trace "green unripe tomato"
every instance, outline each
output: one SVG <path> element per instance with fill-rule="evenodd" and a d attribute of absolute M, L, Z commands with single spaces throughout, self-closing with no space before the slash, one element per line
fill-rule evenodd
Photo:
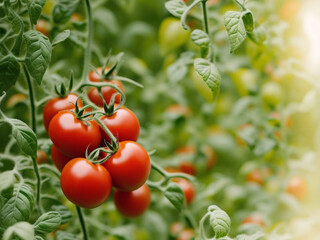
<path fill-rule="evenodd" d="M 262 87 L 262 88 L 261 92 L 263 101 L 267 104 L 273 106 L 275 106 L 281 102 L 283 95 L 281 86 L 278 83 L 274 82 L 266 82 Z"/>
<path fill-rule="evenodd" d="M 181 23 L 178 19 L 169 17 L 171 18 L 168 18 L 164 19 L 160 26 L 159 31 L 159 42 L 161 51 L 164 55 L 177 48 L 185 44 L 189 37 L 190 33 L 189 31 L 183 29 Z"/>

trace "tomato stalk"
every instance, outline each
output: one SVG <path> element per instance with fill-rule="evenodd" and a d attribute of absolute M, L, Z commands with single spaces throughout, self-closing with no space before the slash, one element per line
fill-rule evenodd
<path fill-rule="evenodd" d="M 109 137 L 110 138 L 112 147 L 113 147 L 115 148 L 111 150 L 114 152 L 116 152 L 119 146 L 118 147 L 118 142 L 114 135 L 111 132 L 105 125 L 98 117 L 94 117 L 95 120 L 100 126 L 107 134 Z"/>
<path fill-rule="evenodd" d="M 83 234 L 84 240 L 88 240 L 89 239 L 88 236 L 86 227 L 82 212 L 80 207 L 76 205 L 76 208 L 80 223 Z"/>
<path fill-rule="evenodd" d="M 87 45 L 85 50 L 84 63 L 82 77 L 83 81 L 86 82 L 86 80 L 88 73 L 91 56 L 91 46 L 93 31 L 93 26 L 92 13 L 91 9 L 90 0 L 85 0 L 87 13 L 88 27 Z"/>
<path fill-rule="evenodd" d="M 31 121 L 32 119 L 31 125 L 32 123 L 32 129 L 37 135 L 36 120 L 36 110 L 34 97 L 33 86 L 28 72 L 25 65 L 23 65 L 24 72 L 27 82 L 29 91 L 30 101 Z M 37 204 L 40 214 L 44 213 L 43 212 L 40 201 L 41 197 L 41 178 L 40 174 L 36 160 L 36 157 L 32 157 L 33 167 L 36 175 L 37 183 L 37 189 L 36 200 Z"/>
<path fill-rule="evenodd" d="M 202 3 L 203 14 L 204 22 L 205 30 L 208 35 L 209 35 L 209 26 L 208 22 L 207 11 L 206 4 L 207 0 L 203 0 Z"/>

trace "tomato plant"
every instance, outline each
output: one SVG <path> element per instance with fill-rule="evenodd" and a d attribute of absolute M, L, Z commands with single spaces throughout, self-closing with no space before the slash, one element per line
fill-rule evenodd
<path fill-rule="evenodd" d="M 125 240 L 203 239 L 238 240 L 242 239 L 259 240 L 316 239 L 320 236 L 318 211 L 319 153 L 319 85 L 317 64 L 319 60 L 319 2 L 310 0 L 227 0 L 115 0 L 101 1 L 33 0 L 1 0 L 0 8 L 0 238 L 6 240 L 20 239 L 27 240 L 80 239 Z"/>

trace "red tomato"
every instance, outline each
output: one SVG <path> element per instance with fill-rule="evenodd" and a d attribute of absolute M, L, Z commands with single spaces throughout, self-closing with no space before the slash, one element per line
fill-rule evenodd
<path fill-rule="evenodd" d="M 74 105 L 76 102 L 78 98 L 77 94 L 71 93 L 65 97 L 61 98 L 54 98 L 48 101 L 45 106 L 43 110 L 43 122 L 46 129 L 48 131 L 50 121 L 57 113 L 63 110 L 70 110 L 74 109 Z M 83 105 L 80 99 L 78 101 L 78 106 L 82 108 Z"/>
<path fill-rule="evenodd" d="M 177 183 L 180 186 L 184 193 L 187 204 L 190 204 L 193 200 L 195 196 L 195 189 L 191 182 L 185 179 L 181 178 L 176 178 L 172 180 Z"/>
<path fill-rule="evenodd" d="M 88 95 L 89 99 L 98 106 L 103 106 L 103 102 L 99 95 L 98 89 L 93 87 L 89 89 Z M 104 99 L 108 105 L 113 94 L 117 93 L 117 92 L 114 88 L 106 86 L 101 88 L 101 92 Z M 98 82 L 100 81 L 100 77 L 94 70 L 89 73 L 89 80 L 93 82 Z M 122 92 L 124 91 L 122 83 L 118 80 L 104 80 L 104 82 L 108 82 L 114 85 L 119 88 Z M 115 97 L 115 103 L 120 103 L 121 97 L 118 93 Z M 100 73 L 102 72 L 101 67 L 96 70 Z M 108 69 L 107 67 L 106 70 Z"/>
<path fill-rule="evenodd" d="M 302 199 L 305 197 L 307 190 L 307 185 L 304 179 L 300 177 L 296 177 L 296 176 L 290 179 L 287 187 L 286 192 L 294 196 L 298 199 Z"/>
<path fill-rule="evenodd" d="M 76 118 L 75 113 L 68 111 L 61 111 L 53 117 L 50 123 L 49 128 L 49 135 L 52 141 L 61 152 L 65 155 L 71 157 L 80 157 L 84 156 L 87 148 L 89 152 L 98 147 L 101 141 L 101 134 L 99 126 L 96 122 L 92 121 L 86 121 L 84 122 Z"/>
<path fill-rule="evenodd" d="M 111 178 L 107 170 L 103 166 L 99 165 L 95 165 L 86 159 L 84 158 L 75 158 L 66 164 L 62 171 L 60 181 L 62 190 L 65 195 L 69 200 L 75 204 L 80 207 L 87 208 L 94 208 L 100 205 L 106 201 L 110 195 L 112 190 L 112 183 Z"/>
<path fill-rule="evenodd" d="M 186 229 L 185 229 L 181 232 L 176 240 L 189 240 L 194 239 L 195 235 L 193 230 L 188 228 Z"/>
<path fill-rule="evenodd" d="M 39 33 L 40 31 L 43 35 L 48 36 L 49 36 L 50 32 L 50 28 L 51 28 L 50 24 L 47 20 L 41 19 L 40 18 L 37 22 L 36 26 L 35 24 L 35 28 Z"/>
<path fill-rule="evenodd" d="M 135 142 L 138 138 L 140 129 L 140 125 L 138 120 L 136 116 L 132 111 L 125 107 L 122 107 L 116 111 L 112 116 L 103 116 L 101 119 L 104 124 L 119 141 L 120 142 L 130 140 Z M 110 139 L 106 132 L 101 129 L 102 133 L 102 137 L 107 141 L 110 141 Z"/>
<path fill-rule="evenodd" d="M 182 162 L 179 164 L 179 168 L 181 172 L 195 176 L 196 172 L 196 169 L 193 163 L 189 162 Z"/>
<path fill-rule="evenodd" d="M 103 164 L 109 172 L 112 178 L 113 186 L 118 189 L 122 191 L 132 191 L 137 189 L 143 185 L 146 181 L 150 173 L 151 167 L 150 159 L 145 149 L 137 143 L 132 141 L 125 141 L 119 143 L 119 147 L 118 151 L 114 154 Z"/>
<path fill-rule="evenodd" d="M 252 224 L 256 224 L 261 226 L 265 226 L 265 224 L 262 218 L 258 215 L 254 215 L 250 216 L 247 216 L 247 217 L 243 219 L 242 224 L 248 224 L 248 223 Z"/>
<path fill-rule="evenodd" d="M 126 192 L 120 191 L 116 189 L 114 192 L 113 200 L 118 211 L 123 215 L 127 217 L 137 217 L 144 213 L 146 211 L 150 204 L 150 191 L 147 185 L 145 184 L 139 188 L 135 190 L 130 192 Z"/>
<path fill-rule="evenodd" d="M 37 155 L 36 162 L 39 164 L 47 163 L 48 162 L 48 158 L 46 152 L 43 152 L 45 151 L 39 149 L 38 151 L 37 149 Z"/>
<path fill-rule="evenodd" d="M 53 143 L 51 150 L 51 157 L 54 164 L 60 172 L 61 172 L 64 167 L 72 158 L 70 157 L 68 157 L 62 154 L 54 144 Z"/>

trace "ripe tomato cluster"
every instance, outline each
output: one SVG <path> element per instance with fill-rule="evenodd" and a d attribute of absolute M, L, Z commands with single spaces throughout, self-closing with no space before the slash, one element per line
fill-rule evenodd
<path fill-rule="evenodd" d="M 63 192 L 68 199 L 79 207 L 94 208 L 104 203 L 110 196 L 114 187 L 113 199 L 116 207 L 120 213 L 127 217 L 135 217 L 141 215 L 148 207 L 150 203 L 150 192 L 146 182 L 149 176 L 151 169 L 150 159 L 145 149 L 136 142 L 139 136 L 140 126 L 136 115 L 126 107 L 118 107 L 121 98 L 117 91 L 110 85 L 115 85 L 123 92 L 121 81 L 115 80 L 110 81 L 104 80 L 109 85 L 100 89 L 92 87 L 88 93 L 88 97 L 95 105 L 89 106 L 98 108 L 104 105 L 108 107 L 110 102 L 112 111 L 107 113 L 99 112 L 88 112 L 88 108 L 75 93 L 70 93 L 66 96 L 51 99 L 45 106 L 43 112 L 43 122 L 53 144 L 51 150 L 51 157 L 54 164 L 61 173 L 60 183 Z M 89 80 L 94 83 L 101 80 L 101 67 L 97 70 L 89 73 Z M 114 102 L 118 108 L 113 109 Z"/>

